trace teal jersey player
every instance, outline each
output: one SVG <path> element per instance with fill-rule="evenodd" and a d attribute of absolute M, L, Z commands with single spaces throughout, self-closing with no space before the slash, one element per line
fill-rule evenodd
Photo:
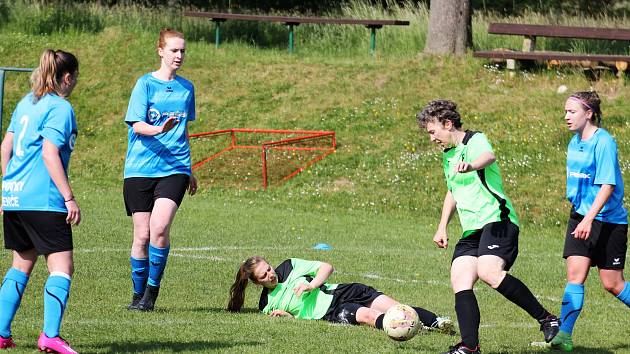
<path fill-rule="evenodd" d="M 492 147 L 483 133 L 463 130 L 460 115 L 454 102 L 447 100 L 436 100 L 430 102 L 417 116 L 418 125 L 429 134 L 430 140 L 443 147 L 443 166 L 447 187 L 439 225 L 432 241 L 440 248 L 448 248 L 447 227 L 454 213 L 458 212 L 463 231 L 462 235 L 453 252 L 451 267 L 451 283 L 455 297 L 455 306 L 461 333 L 461 341 L 450 348 L 444 354 L 480 354 L 479 337 L 480 313 L 473 286 L 480 279 L 526 312 L 538 322 L 546 342 L 550 342 L 559 331 L 558 318 L 547 311 L 534 296 L 524 283 L 507 273 L 518 256 L 519 223 L 513 207 L 503 190 L 501 176 Z"/>
<path fill-rule="evenodd" d="M 67 100 L 53 93 L 47 94 L 36 101 L 32 91 L 22 99 L 13 113 L 9 127 L 7 131 L 15 135 L 12 147 L 13 155 L 8 162 L 6 170 L 2 180 L 3 190 L 2 206 L 3 210 L 22 210 L 67 212 L 63 196 L 55 184 L 44 162 L 42 147 L 45 139 L 57 146 L 62 164 L 66 177 L 71 154 L 74 148 L 77 134 L 77 125 L 73 108 Z"/>

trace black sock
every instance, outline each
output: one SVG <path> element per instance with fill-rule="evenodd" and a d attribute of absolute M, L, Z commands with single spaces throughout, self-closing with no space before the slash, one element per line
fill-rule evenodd
<path fill-rule="evenodd" d="M 437 321 L 437 317 L 436 314 L 420 307 L 413 307 L 413 308 L 416 312 L 418 315 L 420 320 L 424 326 L 429 327 Z"/>
<path fill-rule="evenodd" d="M 496 289 L 501 294 L 506 298 L 524 310 L 532 317 L 540 322 L 546 318 L 549 314 L 527 287 L 527 286 L 518 279 L 507 273 L 504 279 Z"/>
<path fill-rule="evenodd" d="M 375 321 L 375 328 L 381 330 L 383 330 L 383 326 L 384 314 L 382 314 L 378 316 Z"/>
<path fill-rule="evenodd" d="M 462 341 L 467 348 L 476 348 L 479 343 L 479 334 L 480 314 L 478 304 L 473 289 L 469 290 L 464 290 L 455 294 L 455 309 L 461 334 Z"/>

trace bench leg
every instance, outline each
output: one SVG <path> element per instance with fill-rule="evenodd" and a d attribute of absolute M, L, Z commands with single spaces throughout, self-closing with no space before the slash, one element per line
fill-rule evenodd
<path fill-rule="evenodd" d="M 617 76 L 621 84 L 623 82 L 625 78 L 625 71 L 627 70 L 628 66 L 628 62 L 624 62 L 618 61 L 615 64 L 615 66 L 617 70 Z"/>
<path fill-rule="evenodd" d="M 517 60 L 513 59 L 506 59 L 506 69 L 508 69 L 508 72 L 510 77 L 514 77 L 518 68 L 518 64 Z"/>
<path fill-rule="evenodd" d="M 215 48 L 218 49 L 220 45 L 221 28 L 220 23 L 222 22 L 218 21 L 215 21 Z"/>
<path fill-rule="evenodd" d="M 373 56 L 375 54 L 376 46 L 376 29 L 375 27 L 371 27 L 370 30 L 371 30 L 370 43 L 370 52 Z"/>
<path fill-rule="evenodd" d="M 292 24 L 288 24 L 289 32 L 289 38 L 288 51 L 289 53 L 293 53 L 294 51 L 294 25 Z"/>

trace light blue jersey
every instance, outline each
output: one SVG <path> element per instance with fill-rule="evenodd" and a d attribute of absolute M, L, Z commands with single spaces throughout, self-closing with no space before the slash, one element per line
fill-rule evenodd
<path fill-rule="evenodd" d="M 586 215 L 590 209 L 602 184 L 615 185 L 614 191 L 595 219 L 605 222 L 617 224 L 627 224 L 627 210 L 623 207 L 624 185 L 617 155 L 617 146 L 615 140 L 606 130 L 600 128 L 588 139 L 583 141 L 578 133 L 569 141 L 567 156 L 567 198 L 573 205 L 576 212 L 582 215 Z"/>
<path fill-rule="evenodd" d="M 177 75 L 174 80 L 168 81 L 159 80 L 149 73 L 141 77 L 137 82 L 133 90 L 129 103 L 125 121 L 128 125 L 128 147 L 124 171 L 124 178 L 137 177 L 162 177 L 177 174 L 191 174 L 191 160 L 189 143 L 186 133 L 187 122 L 195 120 L 195 107 L 194 88 L 192 83 Z M 173 129 L 165 133 L 154 136 L 144 136 L 134 133 L 132 126 L 134 122 L 144 122 L 151 125 L 158 126 L 163 125 L 166 120 L 174 115 L 179 121 Z"/>
<path fill-rule="evenodd" d="M 43 160 L 42 154 L 44 138 L 58 147 L 63 167 L 67 175 L 70 156 L 74 148 L 77 134 L 77 126 L 74 112 L 69 102 L 54 94 L 47 94 L 40 98 L 37 103 L 33 103 L 33 94 L 29 93 L 18 104 L 12 116 L 8 131 L 14 134 L 12 150 L 12 155 L 8 163 L 5 175 L 2 180 L 2 206 L 4 210 L 15 210 L 67 212 L 63 197 L 52 180 Z"/>

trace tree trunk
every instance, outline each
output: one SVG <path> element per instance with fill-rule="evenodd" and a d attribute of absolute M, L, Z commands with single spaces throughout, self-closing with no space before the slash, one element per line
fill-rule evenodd
<path fill-rule="evenodd" d="M 428 31 L 426 44 L 424 52 L 434 54 L 450 54 L 461 55 L 465 54 L 467 49 L 472 47 L 472 28 L 471 17 L 472 9 L 470 0 L 430 0 L 430 10 Z"/>

